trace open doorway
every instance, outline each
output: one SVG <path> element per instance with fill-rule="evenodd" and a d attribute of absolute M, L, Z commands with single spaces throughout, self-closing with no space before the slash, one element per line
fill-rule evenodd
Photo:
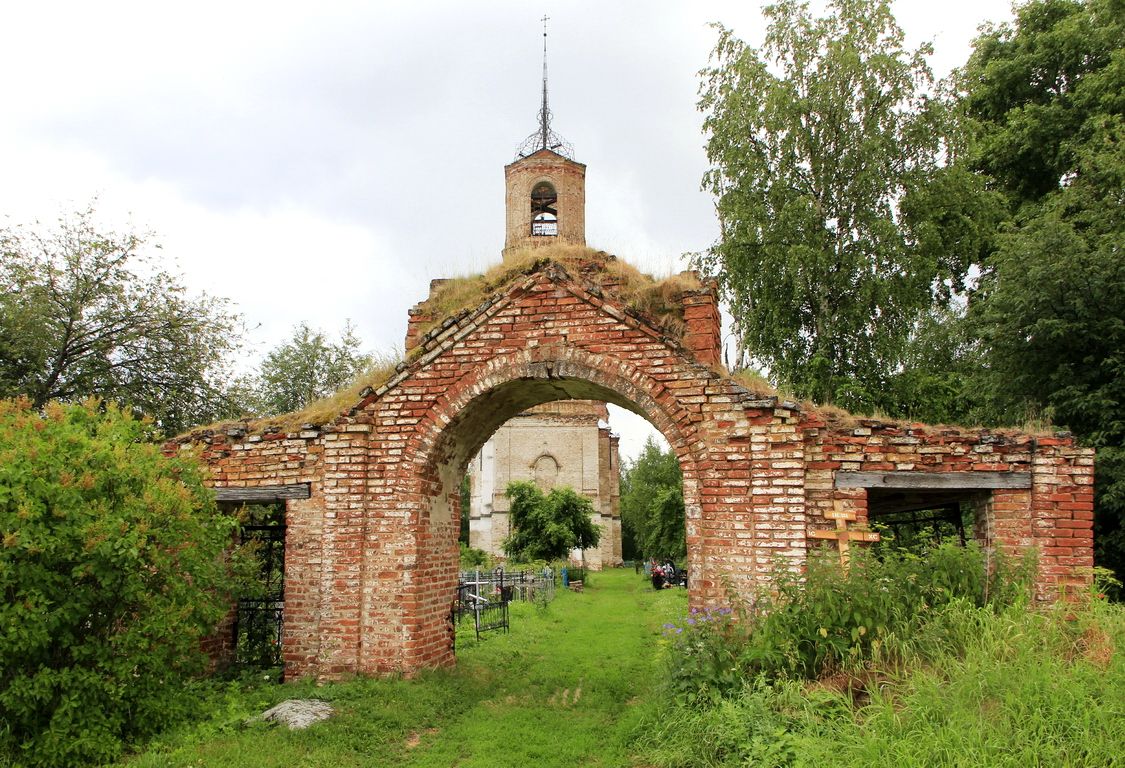
<path fill-rule="evenodd" d="M 974 540 L 984 543 L 985 534 L 982 523 L 989 496 L 987 492 L 967 490 L 953 490 L 872 488 L 867 491 L 868 515 L 870 524 L 882 533 L 881 547 L 904 548 L 916 548 L 951 543 L 963 546 Z"/>

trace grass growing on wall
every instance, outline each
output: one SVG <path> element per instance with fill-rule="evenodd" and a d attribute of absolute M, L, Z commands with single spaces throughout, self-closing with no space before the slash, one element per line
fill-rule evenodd
<path fill-rule="evenodd" d="M 582 246 L 553 245 L 519 250 L 480 274 L 447 279 L 423 304 L 422 308 L 432 319 L 422 327 L 423 332 L 430 330 L 446 318 L 465 310 L 473 309 L 489 298 L 504 291 L 517 281 L 552 262 L 560 264 L 579 277 L 588 271 L 614 277 L 618 284 L 613 293 L 628 307 L 646 315 L 675 335 L 683 335 L 683 308 L 679 298 L 682 292 L 702 289 L 702 285 L 692 273 L 682 273 L 661 278 L 654 278 L 609 254 Z"/>

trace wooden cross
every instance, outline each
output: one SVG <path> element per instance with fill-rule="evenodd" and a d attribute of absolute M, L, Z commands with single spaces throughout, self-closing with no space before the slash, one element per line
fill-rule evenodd
<path fill-rule="evenodd" d="M 836 501 L 835 509 L 824 512 L 824 517 L 836 521 L 836 530 L 815 530 L 811 532 L 813 538 L 820 539 L 833 540 L 837 542 L 842 569 L 847 572 L 849 555 L 849 541 L 876 542 L 880 540 L 880 536 L 877 532 L 852 530 L 847 527 L 847 522 L 854 522 L 857 518 L 854 510 L 843 509 L 839 501 Z"/>

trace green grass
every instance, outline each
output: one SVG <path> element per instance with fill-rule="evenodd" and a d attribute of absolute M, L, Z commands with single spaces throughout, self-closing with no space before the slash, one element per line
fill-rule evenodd
<path fill-rule="evenodd" d="M 947 607 L 934 630 L 943 642 L 926 642 L 927 656 L 891 666 L 871 662 L 815 680 L 748 681 L 737 694 L 702 704 L 678 704 L 650 714 L 640 730 L 650 735 L 635 749 L 645 765 L 667 768 L 710 766 L 840 766 L 896 768 L 900 766 L 1125 766 L 1125 607 L 1096 602 L 1086 607 L 1061 606 L 1039 613 L 1016 605 L 997 613 L 963 603 Z"/>
<path fill-rule="evenodd" d="M 203 721 L 171 732 L 125 764 L 135 768 L 178 766 L 286 767 L 307 766 L 561 766 L 630 766 L 630 740 L 641 710 L 637 703 L 651 699 L 660 674 L 658 658 L 662 623 L 684 614 L 687 597 L 681 589 L 656 593 L 631 571 L 599 572 L 582 595 L 562 591 L 546 610 L 525 604 L 513 604 L 511 634 L 490 634 L 477 643 L 471 632 L 459 634 L 457 669 L 428 673 L 411 680 L 359 680 L 319 686 L 307 682 L 278 686 L 235 684 L 205 688 L 200 708 L 211 713 Z M 331 701 L 339 713 L 332 719 L 297 732 L 262 724 L 246 725 L 245 720 L 283 698 L 314 697 Z"/>
<path fill-rule="evenodd" d="M 201 687 L 201 721 L 172 730 L 123 765 L 138 768 L 177 766 L 299 767 L 358 766 L 631 766 L 648 768 L 714 766 L 1125 766 L 1125 607 L 1101 603 L 1031 612 L 1017 605 L 997 612 L 963 602 L 950 605 L 914 644 L 919 654 L 882 667 L 873 661 L 838 669 L 818 680 L 749 681 L 732 695 L 683 705 L 668 695 L 662 623 L 684 618 L 686 595 L 678 589 L 656 593 L 629 570 L 597 573 L 584 594 L 561 593 L 548 609 L 515 604 L 511 635 L 491 634 L 478 643 L 470 633 L 459 636 L 459 667 L 406 680 L 357 680 L 321 686 L 306 683 L 272 686 L 247 681 Z M 279 700 L 300 697 L 326 698 L 337 707 L 338 716 L 299 733 L 246 720 Z"/>

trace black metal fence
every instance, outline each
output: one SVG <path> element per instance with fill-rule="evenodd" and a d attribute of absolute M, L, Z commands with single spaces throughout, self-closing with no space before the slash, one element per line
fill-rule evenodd
<path fill-rule="evenodd" d="M 509 631 L 510 626 L 509 603 L 513 601 L 539 602 L 544 604 L 553 600 L 555 592 L 555 573 L 551 568 L 510 572 L 499 568 L 489 571 L 468 571 L 460 573 L 456 599 L 453 606 L 451 618 L 455 625 L 472 616 L 476 636 L 479 640 L 482 633 L 495 630 Z"/>
<path fill-rule="evenodd" d="M 283 622 L 285 533 L 284 506 L 280 504 L 249 507 L 245 510 L 247 521 L 240 529 L 241 542 L 258 561 L 259 581 L 251 594 L 241 596 L 238 600 L 234 628 L 234 660 L 237 665 L 261 668 L 270 668 L 282 665 L 281 638 Z"/>
<path fill-rule="evenodd" d="M 570 586 L 571 583 L 583 583 L 587 580 L 588 574 L 588 569 L 584 567 L 567 566 L 564 570 L 565 574 L 563 581 L 565 586 Z"/>

